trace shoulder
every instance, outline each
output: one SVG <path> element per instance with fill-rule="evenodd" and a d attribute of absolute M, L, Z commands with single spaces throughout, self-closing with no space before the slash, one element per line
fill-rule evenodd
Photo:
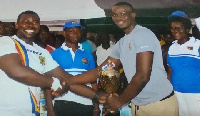
<path fill-rule="evenodd" d="M 132 33 L 136 32 L 134 33 L 141 34 L 153 34 L 154 36 L 154 33 L 149 29 L 145 27 L 138 25 L 136 25 L 132 32 Z"/>
<path fill-rule="evenodd" d="M 4 45 L 7 44 L 13 44 L 14 46 L 14 41 L 10 38 L 12 37 L 7 36 L 3 36 L 1 37 L 0 38 L 0 44 Z"/>

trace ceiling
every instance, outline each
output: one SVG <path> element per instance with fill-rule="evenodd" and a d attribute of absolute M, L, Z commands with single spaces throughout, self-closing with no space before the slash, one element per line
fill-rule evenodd
<path fill-rule="evenodd" d="M 64 24 L 67 20 L 72 20 L 82 21 L 85 26 L 92 30 L 102 29 L 106 28 L 108 30 L 117 30 L 111 19 L 111 6 L 117 3 L 122 1 L 127 2 L 132 4 L 136 11 L 137 15 L 136 21 L 140 24 L 153 28 L 156 28 L 155 25 L 166 26 L 166 17 L 174 11 L 178 10 L 182 10 L 188 14 L 190 18 L 195 18 L 200 17 L 200 0 L 1 0 L 0 7 L 1 14 L 0 17 L 0 21 L 7 22 L 15 22 L 19 14 L 24 11 L 28 10 L 32 10 L 39 14 L 41 20 L 41 24 L 45 24 L 50 27 L 51 32 L 56 30 L 61 31 Z"/>
<path fill-rule="evenodd" d="M 181 10 L 185 12 L 192 18 L 196 18 L 200 16 L 200 0 L 95 0 L 96 4 L 101 8 L 104 9 L 106 16 L 111 16 L 111 9 L 110 11 L 111 6 L 118 2 L 122 2 L 121 1 L 130 3 L 136 11 L 138 17 L 165 17 L 172 13 L 173 11 L 177 10 Z"/>
<path fill-rule="evenodd" d="M 87 19 L 91 18 L 108 17 L 110 16 L 110 10 L 111 6 L 118 2 L 123 1 L 131 3 L 136 10 L 138 18 L 139 17 L 165 17 L 175 10 L 182 10 L 186 12 L 191 18 L 195 18 L 200 17 L 200 0 L 1 0 L 0 7 L 1 14 L 0 17 L 0 21 L 5 21 L 9 22 L 16 21 L 18 15 L 22 12 L 26 10 L 32 10 L 38 13 L 41 18 L 41 21 L 53 21 L 57 20 L 78 19 Z"/>

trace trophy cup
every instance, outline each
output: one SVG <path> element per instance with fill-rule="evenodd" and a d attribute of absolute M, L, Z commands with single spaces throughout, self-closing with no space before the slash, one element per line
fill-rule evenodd
<path fill-rule="evenodd" d="M 114 94 L 118 89 L 120 85 L 120 72 L 115 70 L 112 66 L 111 60 L 110 62 L 109 60 L 107 65 L 103 67 L 101 71 L 99 71 L 99 76 L 101 87 L 106 93 L 110 94 Z M 118 111 L 110 111 L 110 113 L 115 113 Z"/>

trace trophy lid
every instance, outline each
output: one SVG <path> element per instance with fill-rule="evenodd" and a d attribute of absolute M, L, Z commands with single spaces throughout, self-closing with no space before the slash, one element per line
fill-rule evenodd
<path fill-rule="evenodd" d="M 108 60 L 108 64 L 107 65 L 104 69 L 103 71 L 102 69 L 101 75 L 107 76 L 110 77 L 114 76 L 119 77 L 118 74 L 119 76 L 119 72 L 115 70 L 112 66 L 112 64 L 110 60 Z"/>

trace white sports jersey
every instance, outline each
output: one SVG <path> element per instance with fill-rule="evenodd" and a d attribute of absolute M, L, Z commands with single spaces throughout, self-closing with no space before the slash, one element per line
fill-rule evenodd
<path fill-rule="evenodd" d="M 35 96 L 37 100 L 37 104 L 39 102 L 40 92 L 40 87 L 26 86 L 28 85 L 23 84 L 12 79 L 8 77 L 8 76 L 4 71 L 0 69 L 0 86 L 1 90 L 0 101 L 0 115 L 5 116 L 34 116 L 36 115 L 32 113 L 32 106 L 29 91 L 29 87 L 30 89 Z M 21 40 L 16 36 L 11 37 L 13 38 L 20 42 L 24 46 L 27 51 L 27 53 L 29 61 L 29 67 L 33 69 L 41 74 L 43 74 L 57 67 L 58 65 L 52 58 L 48 51 L 40 47 L 34 43 L 31 45 L 27 44 L 23 41 Z M 4 56 L 5 55 L 19 52 L 16 49 L 14 41 L 9 37 L 8 36 L 4 36 L 0 38 L 0 57 Z"/>

